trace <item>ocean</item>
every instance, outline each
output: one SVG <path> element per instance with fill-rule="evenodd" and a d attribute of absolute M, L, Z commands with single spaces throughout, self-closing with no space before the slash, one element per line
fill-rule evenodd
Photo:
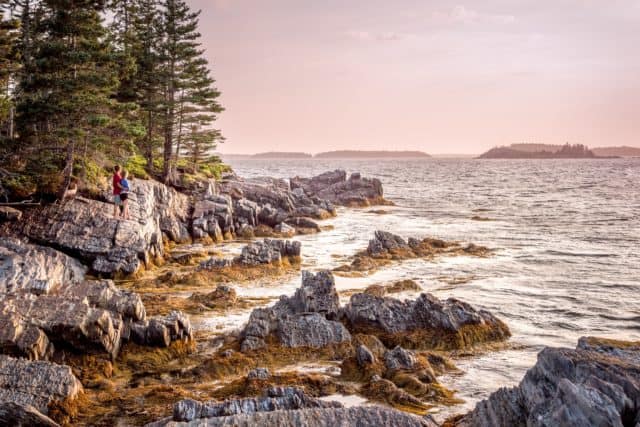
<path fill-rule="evenodd" d="M 438 379 L 445 385 L 455 390 L 464 403 L 440 410 L 440 417 L 465 411 L 500 387 L 515 385 L 535 362 L 536 354 L 545 346 L 575 346 L 579 337 L 588 335 L 640 341 L 640 159 L 564 160 L 485 160 L 463 159 L 390 160 L 297 160 L 233 160 L 230 165 L 242 177 L 269 176 L 285 178 L 314 175 L 339 168 L 382 180 L 386 198 L 394 202 L 396 206 L 353 209 L 340 208 L 338 217 L 320 223 L 325 229 L 321 234 L 299 237 L 303 250 L 303 270 L 331 269 L 348 261 L 348 257 L 365 248 L 376 230 L 385 230 L 407 237 L 432 237 L 487 246 L 495 250 L 491 257 L 446 257 L 433 260 L 413 260 L 393 265 L 367 277 L 357 278 L 335 277 L 338 290 L 360 289 L 372 284 L 413 278 L 425 291 L 442 298 L 454 297 L 490 311 L 508 324 L 513 334 L 507 349 L 458 356 L 454 361 L 461 371 Z M 300 283 L 299 274 L 277 280 L 267 279 L 241 285 L 238 290 L 239 295 L 276 297 L 282 294 L 291 294 Z M 225 318 L 199 319 L 199 327 L 229 329 L 237 327 L 248 318 L 249 312 L 238 311 Z M 228 251 L 238 250 L 238 244 L 227 246 Z M 410 293 L 399 297 L 416 297 Z"/>

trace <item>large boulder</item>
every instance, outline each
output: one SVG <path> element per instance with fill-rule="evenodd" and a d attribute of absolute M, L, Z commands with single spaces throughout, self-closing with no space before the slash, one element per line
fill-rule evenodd
<path fill-rule="evenodd" d="M 220 241 L 221 237 L 228 238 L 232 236 L 235 231 L 233 202 L 230 196 L 224 195 L 211 194 L 207 193 L 206 199 L 195 201 L 192 217 L 192 233 L 194 238 L 201 239 L 207 236 L 216 241 Z"/>
<path fill-rule="evenodd" d="M 415 300 L 402 300 L 363 293 L 353 295 L 342 311 L 351 332 L 368 333 L 378 336 L 389 348 L 398 345 L 408 348 L 427 349 L 457 349 L 488 341 L 499 341 L 507 339 L 510 335 L 507 326 L 489 312 L 475 309 L 468 304 L 453 298 L 443 301 L 429 294 L 422 294 Z"/>
<path fill-rule="evenodd" d="M 15 238 L 8 237 L 0 240 L 0 293 L 21 292 L 27 292 L 37 294 L 46 294 L 58 289 L 64 284 L 74 284 L 82 280 L 86 272 L 86 268 L 78 261 L 54 249 L 32 245 Z"/>
<path fill-rule="evenodd" d="M 83 389 L 81 384 L 73 374 L 71 368 L 42 361 L 31 361 L 0 355 L 0 424 L 7 425 L 45 425 L 50 421 L 46 416 L 50 408 L 56 406 L 63 407 L 78 398 Z"/>
<path fill-rule="evenodd" d="M 376 179 L 363 178 L 359 173 L 353 173 L 347 180 L 347 173 L 343 170 L 336 170 L 331 172 L 327 172 L 315 177 L 309 178 L 294 177 L 289 181 L 293 189 L 301 188 L 307 196 L 326 200 L 334 204 L 346 206 L 367 206 L 377 204 L 387 204 L 383 196 L 383 189 L 380 180 Z"/>
<path fill-rule="evenodd" d="M 50 205 L 26 211 L 23 220 L 19 222 L 17 232 L 46 246 L 53 246 L 90 264 L 95 272 L 106 275 L 113 275 L 118 273 L 133 274 L 142 266 L 164 255 L 163 236 L 173 241 L 184 242 L 190 239 L 188 230 L 190 205 L 188 197 L 154 181 L 135 180 L 132 184 L 132 191 L 129 198 L 131 216 L 132 220 L 119 220 L 112 217 L 113 205 L 101 201 L 76 198 L 59 205 Z"/>
<path fill-rule="evenodd" d="M 213 270 L 230 267 L 235 265 L 240 266 L 256 266 L 270 264 L 280 265 L 284 258 L 292 259 L 299 258 L 301 254 L 301 243 L 297 241 L 269 239 L 263 239 L 265 240 L 252 242 L 242 248 L 240 255 L 232 259 L 228 258 L 213 257 L 200 263 L 198 270 Z"/>
<path fill-rule="evenodd" d="M 272 426 L 276 425 L 291 426 L 404 426 L 436 427 L 436 423 L 429 418 L 421 418 L 391 409 L 373 406 L 345 408 L 339 402 L 329 402 L 310 397 L 298 389 L 290 388 L 269 388 L 262 397 L 248 399 L 232 400 L 220 403 L 202 403 L 191 400 L 178 402 L 174 407 L 174 412 L 172 417 L 148 425 L 147 427 L 192 426 L 200 425 L 215 426 Z"/>
<path fill-rule="evenodd" d="M 546 348 L 538 356 L 538 362 L 527 373 L 519 386 L 508 389 L 501 389 L 477 404 L 474 410 L 452 424 L 462 427 L 518 426 L 537 427 L 603 426 L 610 427 L 637 426 L 640 422 L 640 343 L 617 342 L 592 338 L 582 338 L 576 349 L 558 348 Z"/>
<path fill-rule="evenodd" d="M 330 319 L 336 317 L 339 307 L 338 297 L 333 279 L 329 272 L 320 272 L 315 275 L 303 271 L 302 287 L 297 290 L 294 296 L 290 297 L 283 296 L 273 307 L 256 309 L 252 312 L 249 321 L 242 332 L 241 350 L 246 351 L 261 349 L 265 347 L 269 337 L 285 347 L 298 347 L 321 348 L 350 342 L 351 336 L 342 323 Z"/>

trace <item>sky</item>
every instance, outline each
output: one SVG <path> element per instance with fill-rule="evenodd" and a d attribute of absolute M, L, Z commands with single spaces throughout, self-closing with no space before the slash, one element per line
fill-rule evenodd
<path fill-rule="evenodd" d="M 625 145 L 640 146 L 640 0 L 492 0 L 455 2 L 418 0 L 187 0 L 193 9 L 202 9 L 200 33 L 225 109 L 218 123 L 228 141 L 219 150 L 224 153 L 250 153 L 270 151 L 300 151 L 312 153 L 340 149 L 383 150 L 420 150 L 433 154 L 478 153 L 495 146 L 521 142 L 557 144 L 567 142 L 598 146 Z"/>

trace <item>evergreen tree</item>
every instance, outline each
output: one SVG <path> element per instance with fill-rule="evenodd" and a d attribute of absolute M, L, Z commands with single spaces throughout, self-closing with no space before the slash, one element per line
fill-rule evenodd
<path fill-rule="evenodd" d="M 19 66 L 17 44 L 17 40 L 19 24 L 17 19 L 13 19 L 10 15 L 9 4 L 8 0 L 0 0 L 0 138 L 13 139 L 13 119 L 14 111 L 12 95 L 13 90 L 13 86 Z"/>
<path fill-rule="evenodd" d="M 114 104 L 111 98 L 116 84 L 113 52 L 105 40 L 106 32 L 100 15 L 104 10 L 104 3 L 99 0 L 44 0 L 40 8 L 41 18 L 37 29 L 41 36 L 32 39 L 33 63 L 29 76 L 21 81 L 21 96 L 18 114 L 21 137 L 27 144 L 28 170 L 35 174 L 41 188 L 60 195 L 70 182 L 78 152 L 88 153 L 95 145 L 103 144 L 104 130 L 109 126 Z"/>

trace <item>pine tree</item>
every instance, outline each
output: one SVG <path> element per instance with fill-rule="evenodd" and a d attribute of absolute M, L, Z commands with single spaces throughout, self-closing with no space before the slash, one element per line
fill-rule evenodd
<path fill-rule="evenodd" d="M 21 81 L 21 96 L 18 113 L 20 136 L 28 149 L 26 154 L 29 161 L 27 169 L 36 175 L 42 189 L 61 194 L 69 184 L 78 152 L 86 153 L 96 145 L 105 144 L 104 131 L 110 125 L 114 103 L 111 97 L 116 85 L 113 51 L 105 40 L 106 32 L 100 15 L 104 10 L 104 2 L 99 0 L 44 0 L 38 11 L 41 16 L 37 30 L 39 34 L 32 40 L 33 60 L 29 76 Z M 97 150 L 105 149 L 103 145 Z"/>
<path fill-rule="evenodd" d="M 14 111 L 12 91 L 16 76 L 19 66 L 17 44 L 19 21 L 10 16 L 9 3 L 7 0 L 0 0 L 0 138 L 4 138 L 13 139 L 14 118 Z"/>

